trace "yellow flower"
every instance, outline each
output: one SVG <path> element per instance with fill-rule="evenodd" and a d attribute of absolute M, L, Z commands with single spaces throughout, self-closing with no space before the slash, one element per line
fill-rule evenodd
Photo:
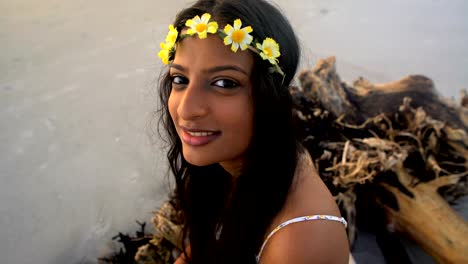
<path fill-rule="evenodd" d="M 186 21 L 186 26 L 191 28 L 187 29 L 187 34 L 190 35 L 197 33 L 200 39 L 203 39 L 207 37 L 207 33 L 212 33 L 212 34 L 216 33 L 218 29 L 218 25 L 217 22 L 209 22 L 211 15 L 207 13 L 204 13 L 201 18 L 198 15 L 193 18 Z"/>
<path fill-rule="evenodd" d="M 168 42 L 164 43 L 162 43 L 164 42 L 160 43 L 160 48 L 163 50 L 169 50 L 175 45 L 172 43 L 166 43 Z"/>
<path fill-rule="evenodd" d="M 228 45 L 232 44 L 231 49 L 233 52 L 237 52 L 238 49 L 240 46 L 241 50 L 246 50 L 251 43 L 253 39 L 254 38 L 250 35 L 249 35 L 253 30 L 251 26 L 248 26 L 241 29 L 242 23 L 240 19 L 236 19 L 234 22 L 234 27 L 228 24 L 225 26 L 224 31 L 227 35 L 224 39 L 224 45 Z"/>
<path fill-rule="evenodd" d="M 169 62 L 169 54 L 171 50 L 174 46 L 178 36 L 178 32 L 176 28 L 171 24 L 170 26 L 169 24 L 169 31 L 166 37 L 165 42 L 166 43 L 160 43 L 160 47 L 161 49 L 158 53 L 158 55 L 161 59 L 164 64 L 168 64 Z"/>
<path fill-rule="evenodd" d="M 171 24 L 169 26 L 169 31 L 167 35 L 165 40 L 167 44 L 171 44 L 174 45 L 176 41 L 178 36 L 178 32 L 176 28 Z"/>
<path fill-rule="evenodd" d="M 161 59 L 163 63 L 167 65 L 168 63 L 169 65 L 169 50 L 165 49 L 163 49 L 158 52 L 158 55 Z M 163 44 L 162 42 L 161 44 Z"/>
<path fill-rule="evenodd" d="M 274 65 L 275 64 L 277 63 L 277 58 L 281 55 L 279 50 L 279 46 L 276 41 L 271 38 L 266 38 L 263 42 L 262 44 L 258 43 L 256 45 L 257 49 L 261 50 L 260 55 L 264 60 L 268 59 L 270 63 Z"/>

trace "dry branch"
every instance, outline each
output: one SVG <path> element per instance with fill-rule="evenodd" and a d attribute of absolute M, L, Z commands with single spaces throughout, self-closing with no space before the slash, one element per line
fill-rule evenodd
<path fill-rule="evenodd" d="M 356 206 L 362 193 L 356 192 L 358 186 L 368 186 L 367 191 L 371 190 L 374 203 L 382 208 L 386 215 L 386 222 L 376 223 L 386 227 L 390 222 L 398 233 L 414 240 L 440 263 L 468 263 L 468 223 L 455 213 L 448 204 L 468 193 L 468 166 L 467 105 L 468 100 L 465 93 L 460 105 L 440 99 L 431 80 L 421 75 L 410 76 L 391 83 L 381 84 L 374 84 L 362 78 L 350 86 L 340 80 L 335 68 L 334 57 L 324 60 L 320 60 L 315 68 L 300 74 L 301 88 L 292 90 L 303 143 L 312 155 L 322 178 L 335 196 L 350 225 L 348 232 L 351 243 L 354 239 L 356 231 Z M 318 112 L 326 115 L 312 115 Z"/>

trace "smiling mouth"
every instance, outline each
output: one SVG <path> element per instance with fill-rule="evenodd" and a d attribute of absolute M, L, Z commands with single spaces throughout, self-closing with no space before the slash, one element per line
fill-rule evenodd
<path fill-rule="evenodd" d="M 187 130 L 186 132 L 190 135 L 196 137 L 201 137 L 213 135 L 221 132 L 192 132 Z"/>
<path fill-rule="evenodd" d="M 182 132 L 180 136 L 183 142 L 187 144 L 187 145 L 196 146 L 202 146 L 207 144 L 215 140 L 221 135 L 221 131 L 213 131 L 194 129 L 190 129 L 183 127 L 181 127 Z"/>

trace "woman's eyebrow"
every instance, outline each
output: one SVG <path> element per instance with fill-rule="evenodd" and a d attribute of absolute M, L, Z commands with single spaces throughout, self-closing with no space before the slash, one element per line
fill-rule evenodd
<path fill-rule="evenodd" d="M 248 75 L 248 73 L 240 67 L 239 67 L 235 65 L 220 65 L 222 66 L 217 66 L 204 70 L 203 71 L 203 72 L 211 74 L 217 72 L 223 71 L 232 70 Z M 187 71 L 187 69 L 183 66 L 179 64 L 173 63 L 172 64 L 171 62 L 170 67 L 177 69 L 181 71 Z"/>
<path fill-rule="evenodd" d="M 169 66 L 172 68 L 178 69 L 178 70 L 182 71 L 186 71 L 185 67 L 184 67 L 181 65 L 173 63 L 172 62 Z"/>
<path fill-rule="evenodd" d="M 204 71 L 208 73 L 213 73 L 221 71 L 232 70 L 240 72 L 246 75 L 248 75 L 248 73 L 246 71 L 239 67 L 234 65 L 224 65 L 220 66 L 216 66 L 206 70 Z"/>

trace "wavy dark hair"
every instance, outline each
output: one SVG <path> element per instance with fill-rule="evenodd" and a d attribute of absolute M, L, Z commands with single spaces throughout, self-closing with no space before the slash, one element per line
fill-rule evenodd
<path fill-rule="evenodd" d="M 188 237 L 191 248 L 190 263 L 255 263 L 255 257 L 260 247 L 267 228 L 285 203 L 295 172 L 299 148 L 294 131 L 292 109 L 292 100 L 288 90 L 289 85 L 296 72 L 300 56 L 299 45 L 291 25 L 279 10 L 271 4 L 262 0 L 199 0 L 190 7 L 179 12 L 173 24 L 180 32 L 185 26 L 186 20 L 205 13 L 210 13 L 212 17 L 222 27 L 240 17 L 243 24 L 252 26 L 254 37 L 260 39 L 271 37 L 279 43 L 281 54 L 279 64 L 285 74 L 284 78 L 279 73 L 269 73 L 270 62 L 262 60 L 260 56 L 254 55 L 254 65 L 251 76 L 253 104 L 253 135 L 245 156 L 246 158 L 241 174 L 235 180 L 218 164 L 200 167 L 189 164 L 183 157 L 181 140 L 178 136 L 168 110 L 168 100 L 171 90 L 171 82 L 168 71 L 163 73 L 160 81 L 161 117 L 162 124 L 168 135 L 170 148 L 167 155 L 171 170 L 175 178 L 176 187 L 173 198 L 183 212 L 184 228 L 184 237 Z"/>

